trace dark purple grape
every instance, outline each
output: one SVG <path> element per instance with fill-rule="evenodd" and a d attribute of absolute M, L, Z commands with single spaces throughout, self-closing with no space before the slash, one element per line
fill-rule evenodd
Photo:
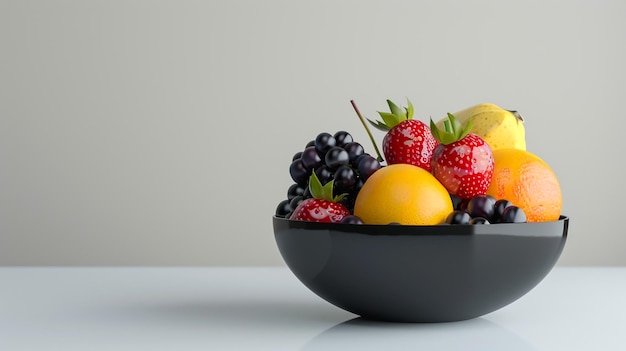
<path fill-rule="evenodd" d="M 470 199 L 464 198 L 463 200 L 462 198 L 458 204 L 458 208 L 456 209 L 460 210 L 467 211 L 469 200 L 470 202 Z"/>
<path fill-rule="evenodd" d="M 355 183 L 353 187 L 353 190 L 357 195 L 358 193 L 364 184 L 364 180 L 359 177 L 357 177 L 357 181 Z"/>
<path fill-rule="evenodd" d="M 296 161 L 294 160 L 301 158 L 302 154 L 302 152 L 297 152 L 297 153 L 293 155 L 292 160 L 292 161 Z"/>
<path fill-rule="evenodd" d="M 343 147 L 344 145 L 349 143 L 353 141 L 353 137 L 346 131 L 339 131 L 335 133 L 333 137 L 334 137 L 336 141 L 336 145 L 339 146 Z"/>
<path fill-rule="evenodd" d="M 311 146 L 315 146 L 315 140 L 313 140 L 309 141 L 305 146 L 305 149 Z"/>
<path fill-rule="evenodd" d="M 472 218 L 477 217 L 482 217 L 490 221 L 493 217 L 494 213 L 495 198 L 484 196 L 477 196 L 471 199 L 470 199 L 467 205 L 467 211 Z"/>
<path fill-rule="evenodd" d="M 339 146 L 336 146 L 329 149 L 325 156 L 325 161 L 326 165 L 332 169 L 336 169 L 340 166 L 349 164 L 349 157 L 348 152 Z"/>
<path fill-rule="evenodd" d="M 450 213 L 447 217 L 445 221 L 445 223 L 450 224 L 469 224 L 469 223 L 471 219 L 470 215 L 466 212 L 461 210 L 454 210 L 454 211 Z"/>
<path fill-rule="evenodd" d="M 291 176 L 293 180 L 297 183 L 301 185 L 307 184 L 308 180 L 310 176 L 310 172 L 304 165 L 301 159 L 297 159 L 291 163 L 289 170 Z"/>
<path fill-rule="evenodd" d="M 344 165 L 336 169 L 334 173 L 334 187 L 340 191 L 348 190 L 352 188 L 355 184 L 357 180 L 357 176 L 354 170 L 350 166 Z"/>
<path fill-rule="evenodd" d="M 364 223 L 358 216 L 352 215 L 348 215 L 343 218 L 340 223 L 345 224 L 364 224 Z"/>
<path fill-rule="evenodd" d="M 461 198 L 455 195 L 451 194 L 450 193 L 450 197 L 453 205 L 453 209 L 457 210 L 461 209 L 459 208 L 462 200 Z"/>
<path fill-rule="evenodd" d="M 365 153 L 364 151 L 364 153 L 358 156 L 353 160 L 355 161 L 351 161 L 351 165 L 355 168 L 358 168 L 358 164 L 361 160 L 363 158 L 367 156 L 372 157 L 369 153 Z"/>
<path fill-rule="evenodd" d="M 330 148 L 336 146 L 336 140 L 331 134 L 324 132 L 319 134 L 316 138 L 314 143 L 315 147 L 319 153 L 321 155 L 325 155 L 327 151 L 328 152 Z"/>
<path fill-rule="evenodd" d="M 290 205 L 290 200 L 286 199 L 280 202 L 277 207 L 275 213 L 277 217 L 282 217 L 284 218 L 293 211 L 293 210 Z"/>
<path fill-rule="evenodd" d="M 513 205 L 505 208 L 503 212 L 502 217 L 499 223 L 522 223 L 527 222 L 527 218 L 524 211 L 518 207 Z"/>
<path fill-rule="evenodd" d="M 380 163 L 377 159 L 370 155 L 363 155 L 358 157 L 357 162 L 358 162 L 357 167 L 359 177 L 365 181 L 381 167 Z"/>
<path fill-rule="evenodd" d="M 288 188 L 287 195 L 287 199 L 290 200 L 294 198 L 296 196 L 303 195 L 305 190 L 306 186 L 300 185 L 296 183 L 294 183 Z"/>
<path fill-rule="evenodd" d="M 357 158 L 365 153 L 363 146 L 360 143 L 356 142 L 350 142 L 343 146 L 344 149 L 348 152 L 349 160 L 352 165 L 355 165 L 355 162 Z"/>
<path fill-rule="evenodd" d="M 310 146 L 305 149 L 302 153 L 301 158 L 303 165 L 310 171 L 318 168 L 323 165 L 323 161 L 319 154 L 314 146 Z"/>
<path fill-rule="evenodd" d="M 346 207 L 351 213 L 353 212 L 356 195 L 352 192 L 345 192 L 337 191 L 335 190 L 333 196 L 337 196 L 341 194 L 345 194 L 345 196 L 338 202 L 340 203 Z"/>
<path fill-rule="evenodd" d="M 290 202 L 290 206 L 294 211 L 300 203 L 306 199 L 301 195 L 297 195 L 299 196 L 295 196 Z"/>
<path fill-rule="evenodd" d="M 333 179 L 334 174 L 331 169 L 327 166 L 323 165 L 316 169 L 315 168 L 315 172 L 322 185 L 326 184 L 327 183 L 331 180 Z"/>
<path fill-rule="evenodd" d="M 508 207 L 513 205 L 514 204 L 505 199 L 500 199 L 495 202 L 494 207 L 494 211 L 493 222 L 497 222 L 501 221 L 504 210 Z"/>
<path fill-rule="evenodd" d="M 489 220 L 483 217 L 473 217 L 469 222 L 469 224 L 475 225 L 476 224 L 490 224 Z"/>

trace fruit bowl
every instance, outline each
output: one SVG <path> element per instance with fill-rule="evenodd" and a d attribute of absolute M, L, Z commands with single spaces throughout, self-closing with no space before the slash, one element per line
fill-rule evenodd
<path fill-rule="evenodd" d="M 569 219 L 562 215 L 558 221 L 525 223 L 502 223 L 487 225 L 432 225 L 426 226 L 394 225 L 335 224 L 291 220 L 274 216 L 273 225 L 276 243 L 285 262 L 296 277 L 313 292 L 333 305 L 368 319 L 396 322 L 447 322 L 471 319 L 493 312 L 517 300 L 536 286 L 551 270 L 559 258 L 566 242 Z"/>

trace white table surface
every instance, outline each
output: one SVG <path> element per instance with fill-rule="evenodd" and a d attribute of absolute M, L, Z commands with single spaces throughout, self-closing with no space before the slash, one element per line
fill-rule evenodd
<path fill-rule="evenodd" d="M 249 268 L 54 268 L 0 267 L 0 351 L 61 350 L 178 350 L 470 350 L 626 350 L 626 267 L 589 268 L 557 267 L 531 292 L 508 306 L 482 317 L 462 322 L 431 324 L 402 324 L 367 321 L 327 303 L 309 291 L 285 267 Z"/>

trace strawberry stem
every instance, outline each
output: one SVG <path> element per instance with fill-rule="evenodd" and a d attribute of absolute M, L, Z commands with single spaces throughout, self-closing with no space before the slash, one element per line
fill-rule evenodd
<path fill-rule="evenodd" d="M 358 117 L 366 130 L 367 133 L 372 143 L 374 148 L 377 155 L 377 159 L 379 162 L 383 162 L 384 160 L 378 148 L 374 138 L 364 119 L 354 101 L 355 100 L 350 100 L 351 103 Z"/>

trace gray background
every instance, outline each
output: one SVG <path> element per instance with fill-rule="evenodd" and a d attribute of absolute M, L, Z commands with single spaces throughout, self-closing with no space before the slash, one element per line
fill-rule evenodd
<path fill-rule="evenodd" d="M 547 161 L 559 177 L 564 195 L 563 213 L 571 217 L 570 235 L 559 265 L 625 265 L 623 148 L 626 45 L 626 1 L 241 1 L 22 1 L 0 0 L 0 265 L 282 265 L 272 234 L 271 217 L 291 182 L 287 169 L 292 156 L 320 131 L 349 130 L 370 152 L 374 151 L 348 101 L 354 98 L 364 114 L 373 118 L 389 98 L 403 104 L 407 97 L 415 104 L 417 118 L 427 121 L 483 101 L 519 110 L 525 116 L 528 149 Z"/>

